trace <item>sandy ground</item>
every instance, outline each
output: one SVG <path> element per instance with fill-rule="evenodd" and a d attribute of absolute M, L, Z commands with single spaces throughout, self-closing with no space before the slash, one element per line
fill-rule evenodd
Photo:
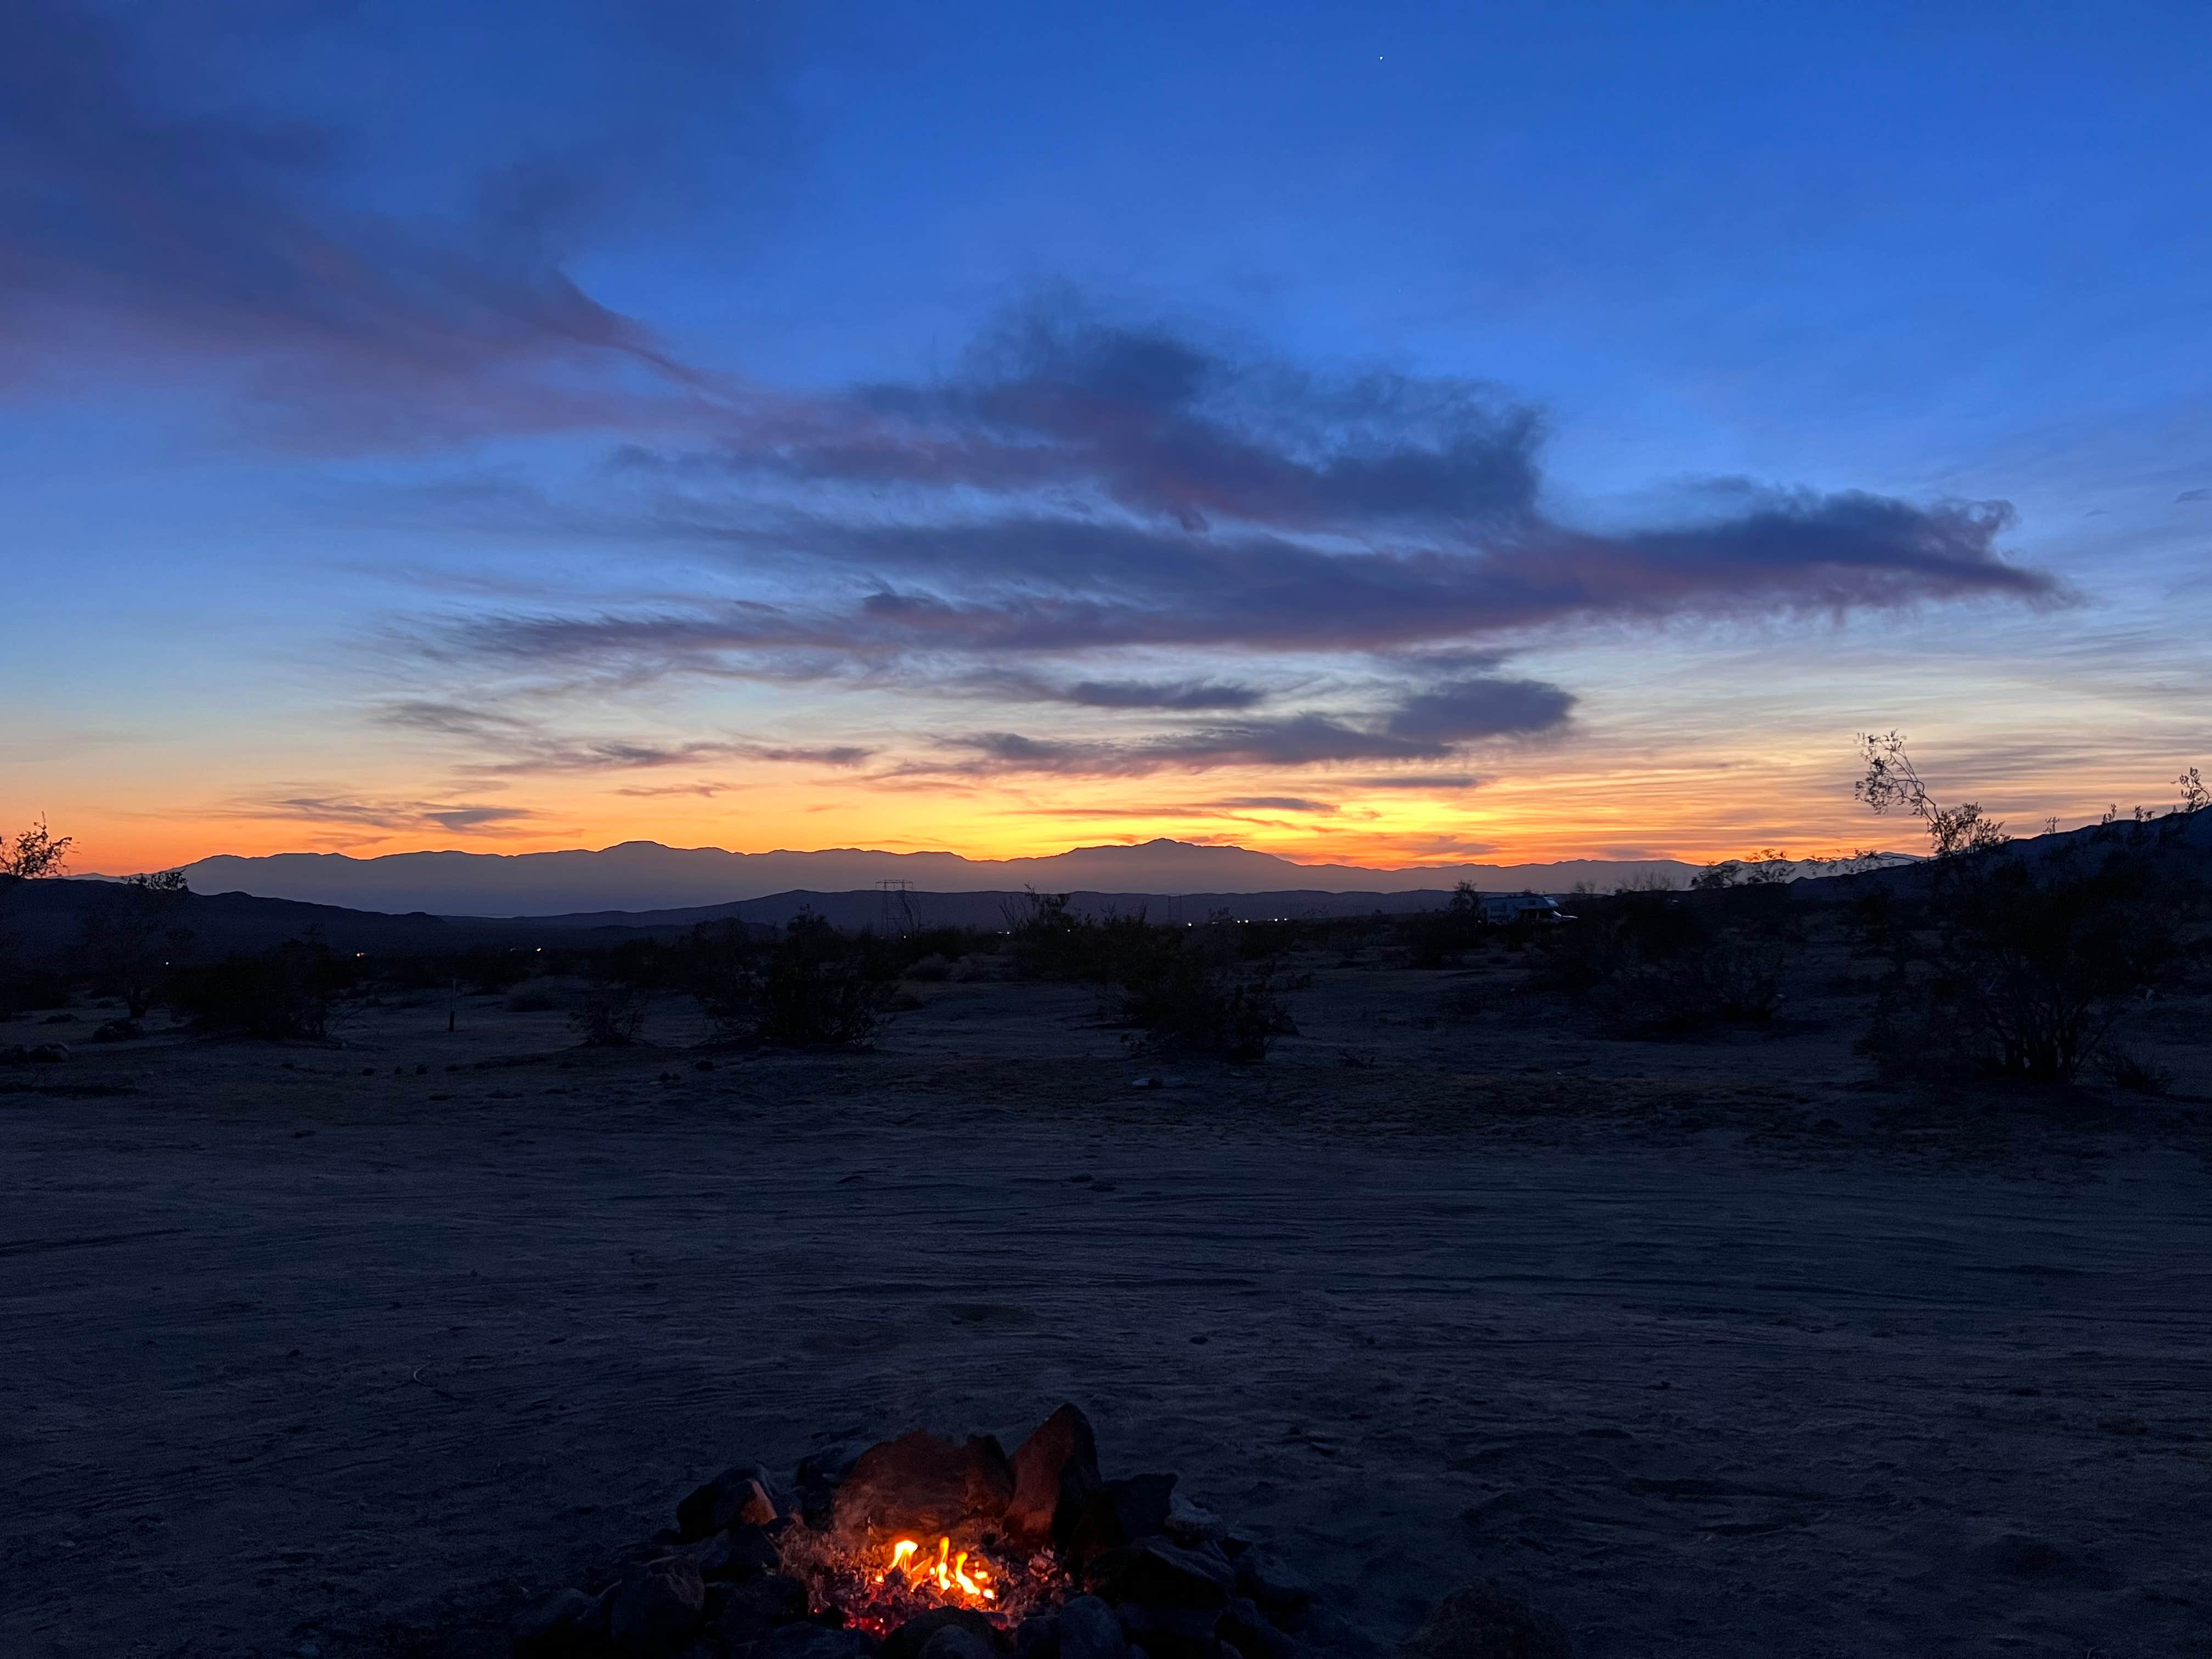
<path fill-rule="evenodd" d="M 743 1457 L 788 1466 L 817 1439 L 928 1427 L 1016 1435 L 1064 1398 L 1093 1414 L 1111 1470 L 1176 1468 L 1190 1496 L 1279 1542 L 1386 1650 L 1451 1585 L 1493 1574 L 1526 1588 L 1571 1626 L 1584 1656 L 2212 1655 L 2212 1188 L 2192 1107 L 2058 1126 L 1903 1128 L 1834 1032 L 1696 1046 L 1598 1042 L 1449 975 L 1325 973 L 1300 1010 L 1309 1032 L 1260 1069 L 1175 1068 L 1128 1060 L 1074 991 L 985 985 L 936 987 L 873 1055 L 732 1057 L 696 1071 L 680 1017 L 657 1016 L 651 1050 L 570 1051 L 559 1020 L 471 1000 L 449 1038 L 441 1004 L 358 1012 L 341 1049 L 151 1039 L 0 1082 L 0 1650 L 27 1655 L 497 1654 L 505 1613 L 662 1525 L 690 1484 Z M 1131 1078 L 1166 1068 L 1182 1086 L 1133 1091 Z"/>

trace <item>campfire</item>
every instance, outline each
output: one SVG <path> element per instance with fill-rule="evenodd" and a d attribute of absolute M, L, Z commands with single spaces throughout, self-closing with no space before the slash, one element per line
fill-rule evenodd
<path fill-rule="evenodd" d="M 597 1592 L 562 1589 L 517 1616 L 511 1628 L 516 1658 L 752 1659 L 1123 1659 L 1134 1650 L 1146 1659 L 1279 1659 L 1307 1624 L 1309 1595 L 1294 1574 L 1214 1516 L 1176 1498 L 1174 1474 L 1102 1477 L 1091 1426 L 1074 1406 L 1064 1406 L 1007 1455 L 990 1436 L 956 1442 L 919 1431 L 858 1454 L 810 1456 L 787 1484 L 753 1464 L 730 1468 L 682 1500 L 674 1527 L 635 1551 Z"/>

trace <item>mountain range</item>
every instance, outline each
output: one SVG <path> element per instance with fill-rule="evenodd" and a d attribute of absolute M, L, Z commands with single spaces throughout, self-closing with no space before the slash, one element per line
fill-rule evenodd
<path fill-rule="evenodd" d="M 566 916 L 585 912 L 660 910 L 726 904 L 800 889 L 820 893 L 873 889 L 881 882 L 904 880 L 920 892 L 960 893 L 1023 890 L 1169 895 L 1310 891 L 1386 894 L 1450 888 L 1463 880 L 1488 890 L 1564 892 L 1585 881 L 1607 888 L 1653 875 L 1682 884 L 1699 866 L 1674 860 L 1569 860 L 1548 864 L 1432 866 L 1395 871 L 1335 864 L 1310 865 L 1235 846 L 1204 846 L 1159 838 L 1139 845 L 1082 848 L 1046 857 L 990 860 L 939 852 L 898 853 L 850 848 L 750 854 L 632 842 L 601 849 L 504 854 L 453 851 L 404 853 L 362 859 L 342 854 L 291 853 L 255 857 L 218 855 L 184 866 L 195 893 L 234 892 L 387 913 L 423 912 L 452 916 Z"/>

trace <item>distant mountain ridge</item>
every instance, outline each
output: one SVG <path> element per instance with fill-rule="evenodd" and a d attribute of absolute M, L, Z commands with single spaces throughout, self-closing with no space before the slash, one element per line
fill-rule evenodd
<path fill-rule="evenodd" d="M 1156 894 L 1323 891 L 1385 894 L 1449 888 L 1464 880 L 1488 889 L 1564 891 L 1585 880 L 1607 888 L 1650 875 L 1685 883 L 1700 866 L 1675 860 L 1569 860 L 1547 864 L 1433 866 L 1395 872 L 1346 865 L 1308 865 L 1243 848 L 1197 845 L 1163 839 L 1136 845 L 1084 848 L 1046 857 L 992 860 L 935 852 L 902 854 L 854 848 L 745 854 L 633 841 L 603 849 L 507 854 L 452 851 L 396 854 L 363 859 L 336 853 L 211 857 L 185 866 L 191 887 L 199 893 L 235 892 L 392 914 L 422 912 L 450 916 L 554 916 L 609 911 L 657 911 L 731 903 L 798 890 L 840 893 L 902 879 L 921 890 L 947 893 L 1013 890 Z"/>

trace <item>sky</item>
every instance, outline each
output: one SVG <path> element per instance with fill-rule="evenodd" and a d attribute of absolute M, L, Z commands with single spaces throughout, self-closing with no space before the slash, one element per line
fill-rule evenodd
<path fill-rule="evenodd" d="M 854 846 L 1009 857 L 1166 836 L 1375 866 L 1911 847 L 1912 832 L 1853 805 L 1854 734 L 1900 729 L 1939 799 L 1972 799 L 2021 830 L 2169 802 L 2184 767 L 2211 761 L 2212 508 L 2212 12 L 2199 5 L 866 5 L 15 3 L 0 84 L 0 814 L 77 836 L 77 868 L 122 872 L 226 852 L 525 851 L 642 839 L 744 850 Z"/>

